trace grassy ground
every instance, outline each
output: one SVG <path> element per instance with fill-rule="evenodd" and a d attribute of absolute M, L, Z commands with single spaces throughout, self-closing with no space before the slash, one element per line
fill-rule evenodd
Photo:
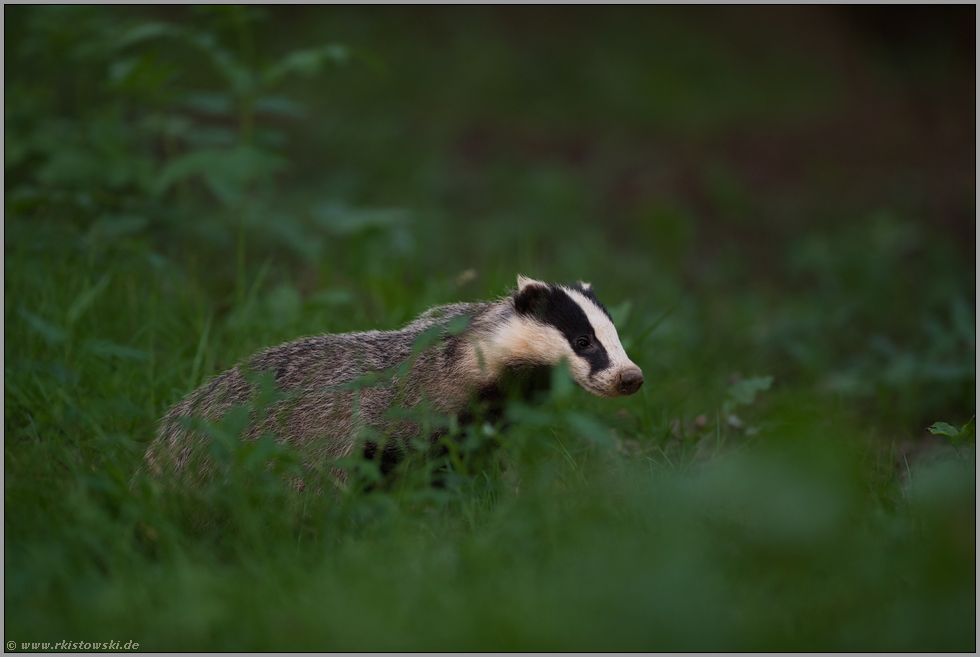
<path fill-rule="evenodd" d="M 961 428 L 975 414 L 975 37 L 969 9 L 910 10 L 578 8 L 330 8 L 279 10 L 7 7 L 5 13 L 4 493 L 5 642 L 132 641 L 154 650 L 976 650 L 975 437 L 926 432 L 938 420 Z M 408 476 L 394 489 L 341 497 L 294 490 L 247 444 L 226 453 L 230 475 L 184 491 L 137 473 L 159 417 L 186 392 L 260 348 L 308 334 L 397 327 L 434 304 L 496 297 L 514 285 L 516 273 L 557 281 L 589 280 L 613 313 L 624 345 L 647 379 L 639 395 L 605 401 L 563 384 L 540 408 L 512 407 L 494 461 L 463 471 L 448 489 L 430 489 Z"/>

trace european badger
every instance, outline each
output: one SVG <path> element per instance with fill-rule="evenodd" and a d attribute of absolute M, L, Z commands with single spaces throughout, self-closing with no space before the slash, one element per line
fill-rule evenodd
<path fill-rule="evenodd" d="M 190 420 L 195 417 L 214 423 L 234 406 L 252 406 L 244 437 L 254 439 L 269 433 L 301 450 L 315 462 L 329 462 L 363 453 L 367 459 L 380 458 L 383 474 L 397 462 L 409 441 L 423 431 L 417 418 L 389 412 L 394 407 L 413 409 L 424 403 L 437 414 L 465 420 L 474 399 L 500 403 L 514 382 L 527 397 L 553 367 L 566 359 L 574 382 L 600 398 L 634 394 L 644 382 L 642 372 L 626 355 L 609 314 L 587 282 L 563 287 L 517 276 L 518 290 L 494 302 L 451 304 L 430 309 L 399 331 L 375 331 L 311 337 L 267 349 L 196 389 L 169 411 L 145 457 L 151 473 L 160 474 L 168 464 L 176 473 L 185 470 L 197 447 L 206 443 L 207 432 Z M 254 407 L 260 389 L 254 376 L 264 374 L 274 382 L 276 398 L 264 409 Z M 201 476 L 212 471 L 207 455 L 195 468 Z M 335 470 L 334 476 L 345 482 L 346 474 Z"/>

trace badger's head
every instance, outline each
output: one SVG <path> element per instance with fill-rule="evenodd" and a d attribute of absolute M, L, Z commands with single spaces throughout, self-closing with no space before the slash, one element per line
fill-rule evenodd
<path fill-rule="evenodd" d="M 590 284 L 580 283 L 569 286 L 551 285 L 518 275 L 518 288 L 512 295 L 515 315 L 506 325 L 498 343 L 504 350 L 509 362 L 526 362 L 554 366 L 565 360 L 569 363 L 571 374 L 576 383 L 596 396 L 613 397 L 634 394 L 643 383 L 642 371 L 627 357 L 608 312 L 595 296 Z"/>

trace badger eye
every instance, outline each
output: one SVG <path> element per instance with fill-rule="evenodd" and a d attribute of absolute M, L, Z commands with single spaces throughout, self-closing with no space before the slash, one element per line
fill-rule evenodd
<path fill-rule="evenodd" d="M 576 346 L 581 349 L 585 349 L 591 345 L 591 340 L 585 336 L 581 336 L 576 341 Z"/>

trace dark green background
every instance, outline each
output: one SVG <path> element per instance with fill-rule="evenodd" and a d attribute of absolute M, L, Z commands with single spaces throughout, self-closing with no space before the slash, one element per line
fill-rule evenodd
<path fill-rule="evenodd" d="M 975 650 L 975 438 L 926 432 L 936 420 L 962 427 L 975 414 L 975 7 L 164 8 L 7 7 L 5 18 L 5 251 L 4 255 L 5 641 L 138 641 L 147 650 Z M 269 446 L 234 444 L 221 454 L 228 476 L 183 489 L 137 473 L 159 417 L 188 391 L 261 348 L 308 334 L 398 327 L 434 304 L 499 297 L 520 274 L 561 282 L 590 281 L 615 318 L 624 346 L 646 375 L 640 395 L 604 401 L 564 384 L 538 409 L 514 408 L 494 460 L 464 467 L 449 489 L 430 489 L 409 475 L 395 488 L 347 496 L 295 491 L 264 465 L 294 458 Z"/>

